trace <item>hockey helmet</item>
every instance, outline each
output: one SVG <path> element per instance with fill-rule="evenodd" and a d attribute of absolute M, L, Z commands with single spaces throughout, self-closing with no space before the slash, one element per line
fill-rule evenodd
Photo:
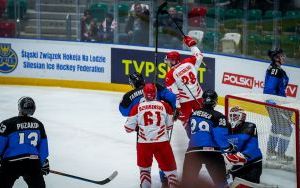
<path fill-rule="evenodd" d="M 274 64 L 274 62 L 280 62 L 278 63 L 282 64 L 284 59 L 285 59 L 285 55 L 282 49 L 280 48 L 275 48 L 274 50 L 270 50 L 268 51 L 268 55 L 271 60 Z M 280 54 L 283 59 L 278 59 L 278 58 Z"/>
<path fill-rule="evenodd" d="M 156 87 L 154 83 L 146 83 L 143 89 L 143 92 L 145 99 L 151 101 L 156 99 L 156 95 L 157 91 Z"/>
<path fill-rule="evenodd" d="M 21 97 L 18 101 L 18 110 L 20 115 L 31 116 L 33 115 L 36 109 L 35 103 L 33 99 L 30 97 Z"/>
<path fill-rule="evenodd" d="M 172 52 L 168 52 L 166 55 L 164 62 L 166 63 L 171 67 L 179 63 L 180 61 L 180 54 L 176 51 L 170 51 Z"/>
<path fill-rule="evenodd" d="M 207 90 L 203 93 L 202 97 L 203 99 L 203 103 L 204 107 L 210 107 L 214 108 L 216 105 L 218 100 L 218 96 L 216 92 L 213 90 Z"/>
<path fill-rule="evenodd" d="M 145 82 L 143 77 L 142 74 L 138 73 L 139 72 L 135 72 L 129 75 L 129 82 L 132 87 L 137 88 L 138 88 L 145 85 Z"/>
<path fill-rule="evenodd" d="M 236 127 L 242 123 L 245 122 L 246 118 L 246 114 L 244 110 L 245 109 L 243 109 L 238 106 L 235 106 L 231 108 L 229 112 L 229 121 L 231 125 L 231 128 L 235 128 Z"/>

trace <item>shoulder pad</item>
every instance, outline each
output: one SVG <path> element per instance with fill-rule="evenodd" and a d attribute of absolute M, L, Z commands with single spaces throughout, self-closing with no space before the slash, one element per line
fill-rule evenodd
<path fill-rule="evenodd" d="M 240 134 L 241 133 L 247 134 L 253 136 L 257 136 L 257 134 L 256 125 L 254 123 L 248 122 L 243 123 L 245 124 L 239 125 L 241 126 L 239 130 Z"/>

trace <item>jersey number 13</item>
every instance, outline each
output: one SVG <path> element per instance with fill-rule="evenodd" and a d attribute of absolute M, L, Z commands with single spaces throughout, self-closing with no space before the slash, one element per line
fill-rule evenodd
<path fill-rule="evenodd" d="M 26 141 L 26 143 L 28 142 L 27 139 L 28 139 L 31 145 L 36 146 L 37 146 L 38 142 L 38 133 L 34 132 L 29 133 L 28 135 L 24 133 L 19 133 L 19 144 L 24 144 Z"/>

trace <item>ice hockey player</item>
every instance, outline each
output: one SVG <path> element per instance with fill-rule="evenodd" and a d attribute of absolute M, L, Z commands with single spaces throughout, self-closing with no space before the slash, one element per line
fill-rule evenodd
<path fill-rule="evenodd" d="M 176 163 L 171 146 L 169 142 L 169 137 L 168 130 L 171 130 L 173 125 L 173 113 L 172 109 L 169 104 L 163 101 L 157 101 L 157 89 L 154 83 L 147 83 L 143 88 L 143 95 L 146 100 L 143 102 L 137 104 L 132 108 L 125 124 L 125 128 L 128 133 L 138 131 L 137 150 L 137 163 L 140 169 L 140 184 L 141 188 L 151 188 L 151 168 L 154 155 L 158 163 L 160 169 L 163 170 L 167 177 L 168 181 L 168 186 L 171 188 L 177 187 L 178 183 L 177 176 Z"/>
<path fill-rule="evenodd" d="M 143 88 L 145 84 L 145 81 L 142 75 L 143 74 L 137 73 L 139 72 L 134 72 L 129 75 L 129 82 L 133 89 L 125 94 L 122 99 L 122 100 L 119 105 L 119 110 L 122 115 L 127 117 L 132 108 L 137 104 L 145 100 L 143 96 Z M 170 91 L 165 87 L 157 83 L 155 85 L 157 89 L 157 98 L 158 100 L 162 100 L 168 103 L 172 106 L 174 113 L 173 119 L 177 119 L 179 113 L 177 109 L 178 107 L 179 109 L 179 102 L 180 101 L 176 100 L 176 95 Z M 163 171 L 160 171 L 160 177 L 162 184 L 162 188 L 167 188 L 168 185 L 167 180 Z"/>
<path fill-rule="evenodd" d="M 119 105 L 119 110 L 122 115 L 127 117 L 133 106 L 144 100 L 143 95 L 143 88 L 145 84 L 145 81 L 142 75 L 143 74 L 137 73 L 139 72 L 135 72 L 129 75 L 129 82 L 133 89 L 125 94 L 122 99 L 122 100 Z M 176 104 L 177 106 L 180 104 L 176 103 L 176 96 L 175 94 L 171 92 L 165 87 L 157 83 L 156 82 L 157 94 L 157 99 L 159 100 L 163 100 L 171 105 L 173 109 L 176 109 Z"/>
<path fill-rule="evenodd" d="M 185 156 L 183 168 L 182 183 L 182 188 L 195 188 L 200 186 L 203 182 L 208 183 L 202 180 L 204 179 L 199 179 L 198 176 L 203 164 L 205 164 L 207 170 L 213 181 L 214 185 L 207 185 L 204 187 L 222 187 L 227 186 L 225 162 L 222 153 L 226 153 L 233 152 L 234 147 L 228 141 L 228 130 L 226 118 L 223 114 L 213 109 L 217 105 L 218 95 L 214 90 L 207 90 L 202 94 L 203 102 L 203 107 L 200 109 L 193 112 L 187 124 L 186 129 L 189 139 L 189 144 Z"/>
<path fill-rule="evenodd" d="M 48 174 L 50 170 L 49 168 L 48 155 L 48 147 L 47 138 L 43 124 L 35 118 L 31 117 L 34 114 L 36 107 L 34 100 L 29 97 L 23 97 L 19 99 L 18 104 L 19 115 L 3 121 L 0 125 L 0 155 L 1 159 L 0 176 L 1 188 L 12 188 L 15 181 L 21 176 L 27 184 L 29 188 L 45 188 L 45 182 L 43 176 Z"/>
<path fill-rule="evenodd" d="M 272 125 L 268 143 L 267 144 L 267 159 L 271 159 L 273 158 L 281 160 L 289 161 L 293 161 L 293 157 L 286 155 L 286 153 L 290 140 L 293 128 L 289 120 L 287 119 L 291 119 L 292 113 L 288 111 L 276 108 L 277 107 L 267 106 L 267 110 L 269 114 Z M 265 79 L 265 84 L 263 93 L 265 94 L 278 95 L 276 96 L 286 97 L 285 91 L 288 85 L 289 79 L 286 73 L 282 68 L 282 66 L 285 62 L 285 55 L 282 49 L 277 48 L 274 50 L 269 50 L 267 55 L 271 58 L 271 63 L 266 72 Z M 276 104 L 275 100 L 270 99 L 265 101 L 274 105 Z M 281 114 L 284 116 L 288 118 L 285 119 Z M 278 151 L 275 151 L 277 146 Z"/>
<path fill-rule="evenodd" d="M 255 124 L 250 122 L 246 122 L 246 114 L 244 110 L 237 106 L 230 108 L 229 115 L 229 122 L 231 126 L 231 130 L 229 136 L 229 142 L 236 146 L 237 153 L 231 154 L 225 154 L 225 161 L 229 163 L 228 167 L 229 166 L 233 167 L 229 170 L 233 178 L 238 177 L 251 182 L 259 184 L 260 182 L 260 177 L 262 173 L 262 153 L 259 147 L 258 140 L 257 129 Z"/>
<path fill-rule="evenodd" d="M 201 108 L 202 99 L 201 98 L 203 92 L 201 87 L 198 81 L 198 69 L 200 66 L 203 59 L 203 55 L 196 45 L 196 41 L 192 38 L 186 35 L 183 40 L 184 44 L 190 48 L 193 54 L 191 57 L 181 60 L 180 55 L 177 51 L 172 51 L 168 53 L 165 58 L 165 61 L 171 68 L 166 75 L 165 81 L 166 87 L 176 94 L 181 106 L 179 119 L 183 122 L 184 126 L 193 110 Z"/>

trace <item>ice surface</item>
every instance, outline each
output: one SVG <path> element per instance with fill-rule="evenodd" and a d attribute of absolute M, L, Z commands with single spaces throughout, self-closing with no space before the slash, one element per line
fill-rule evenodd
<path fill-rule="evenodd" d="M 107 177 L 116 169 L 120 174 L 111 182 L 102 186 L 89 183 L 52 174 L 45 177 L 46 184 L 48 188 L 94 188 L 98 187 L 115 188 L 130 188 L 139 187 L 139 171 L 136 165 L 136 133 L 126 134 L 123 125 L 126 119 L 120 115 L 118 109 L 118 105 L 123 93 L 99 91 L 59 88 L 16 86 L 0 86 L 0 121 L 11 117 L 17 115 L 17 102 L 20 97 L 25 96 L 30 96 L 35 100 L 37 107 L 34 117 L 43 122 L 48 136 L 50 155 L 49 157 L 51 169 L 64 172 L 91 179 L 97 180 L 101 180 Z M 171 142 L 177 163 L 179 176 L 181 174 L 184 155 L 188 140 L 184 131 L 180 124 L 175 124 Z M 269 169 L 263 172 L 262 181 L 273 184 L 277 184 L 281 187 L 295 187 L 294 173 L 271 170 Z M 157 165 L 154 161 L 152 169 L 152 176 L 153 188 L 159 188 L 160 184 Z M 14 188 L 21 188 L 26 187 L 22 179 L 19 179 L 15 184 Z M 205 169 L 200 172 L 206 174 Z M 217 108 L 222 111 L 222 107 Z"/>

